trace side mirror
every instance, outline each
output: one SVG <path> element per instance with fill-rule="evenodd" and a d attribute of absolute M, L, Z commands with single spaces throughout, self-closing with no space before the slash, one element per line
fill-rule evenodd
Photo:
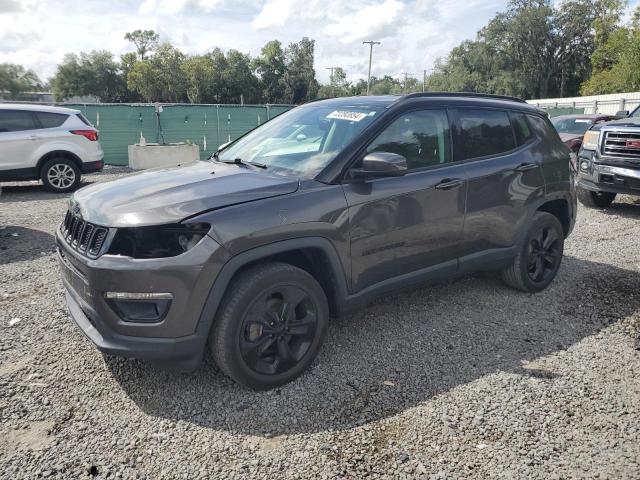
<path fill-rule="evenodd" d="M 296 136 L 296 140 L 299 142 L 301 142 L 307 139 L 307 136 L 304 134 L 301 133 Z"/>
<path fill-rule="evenodd" d="M 387 152 L 373 152 L 366 155 L 363 159 L 361 168 L 351 169 L 350 174 L 351 178 L 357 179 L 379 178 L 404 176 L 407 172 L 407 161 L 405 157 L 398 154 Z"/>
<path fill-rule="evenodd" d="M 616 112 L 616 116 L 623 117 L 628 117 L 630 112 L 628 111 L 630 110 L 623 110 Z"/>

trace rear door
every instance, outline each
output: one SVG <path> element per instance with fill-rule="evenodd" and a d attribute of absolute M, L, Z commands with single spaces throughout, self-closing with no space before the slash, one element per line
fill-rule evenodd
<path fill-rule="evenodd" d="M 375 179 L 344 184 L 344 190 L 348 205 L 351 228 L 352 290 L 356 292 L 399 276 L 420 271 L 447 275 L 454 273 L 457 267 L 458 247 L 462 232 L 466 183 L 463 164 L 452 164 L 451 147 L 451 132 L 446 109 L 423 109 L 401 114 L 390 122 L 362 154 L 378 151 L 400 154 L 406 157 L 409 171 L 405 176 Z"/>
<path fill-rule="evenodd" d="M 468 184 L 465 224 L 460 248 L 461 266 L 464 261 L 472 261 L 484 254 L 500 254 L 500 250 L 517 244 L 519 234 L 525 227 L 530 204 L 544 195 L 544 183 L 539 156 L 532 153 L 532 146 L 537 140 L 524 114 L 506 110 L 482 108 L 460 108 L 455 111 L 457 129 L 456 156 L 465 162 Z"/>
<path fill-rule="evenodd" d="M 10 110 L 0 109 L 0 169 L 4 171 L 28 168 L 36 166 L 32 158 L 32 154 L 38 146 L 37 123 L 33 112 L 24 110 Z"/>

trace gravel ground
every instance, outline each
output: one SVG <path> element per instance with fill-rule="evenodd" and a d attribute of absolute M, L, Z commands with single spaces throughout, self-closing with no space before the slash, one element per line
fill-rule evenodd
<path fill-rule="evenodd" d="M 334 321 L 316 366 L 292 384 L 270 392 L 256 393 L 240 388 L 219 373 L 209 360 L 193 374 L 167 373 L 136 361 L 102 357 L 72 324 L 66 309 L 54 251 L 53 234 L 65 211 L 66 196 L 47 193 L 37 184 L 4 187 L 0 202 L 0 475 L 4 478 L 365 478 L 640 478 L 640 234 L 640 202 L 624 196 L 603 212 L 581 208 L 578 223 L 566 246 L 566 255 L 557 280 L 543 293 L 532 295 L 511 291 L 490 274 L 383 298 L 359 313 Z M 88 182 L 101 181 L 124 173 L 113 170 L 88 177 Z"/>

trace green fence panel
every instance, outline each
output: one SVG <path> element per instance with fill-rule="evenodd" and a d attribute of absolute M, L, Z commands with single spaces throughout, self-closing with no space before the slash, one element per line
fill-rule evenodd
<path fill-rule="evenodd" d="M 105 153 L 105 163 L 112 165 L 128 165 L 128 146 L 139 142 L 141 135 L 145 137 L 147 143 L 160 142 L 170 143 L 189 142 L 199 145 L 201 158 L 205 158 L 215 151 L 219 145 L 235 139 L 264 122 L 292 108 L 285 105 L 251 106 L 229 105 L 163 105 L 160 115 L 160 131 L 154 105 L 120 104 L 78 104 L 65 106 L 78 109 L 100 130 L 100 141 Z"/>

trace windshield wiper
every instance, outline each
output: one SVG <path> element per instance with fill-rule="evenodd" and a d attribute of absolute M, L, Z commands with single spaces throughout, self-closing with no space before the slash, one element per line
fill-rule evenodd
<path fill-rule="evenodd" d="M 242 165 L 256 167 L 262 169 L 268 169 L 267 165 L 261 163 L 255 162 L 245 161 L 240 158 L 236 158 L 233 160 L 217 160 L 223 163 L 232 164 Z"/>

